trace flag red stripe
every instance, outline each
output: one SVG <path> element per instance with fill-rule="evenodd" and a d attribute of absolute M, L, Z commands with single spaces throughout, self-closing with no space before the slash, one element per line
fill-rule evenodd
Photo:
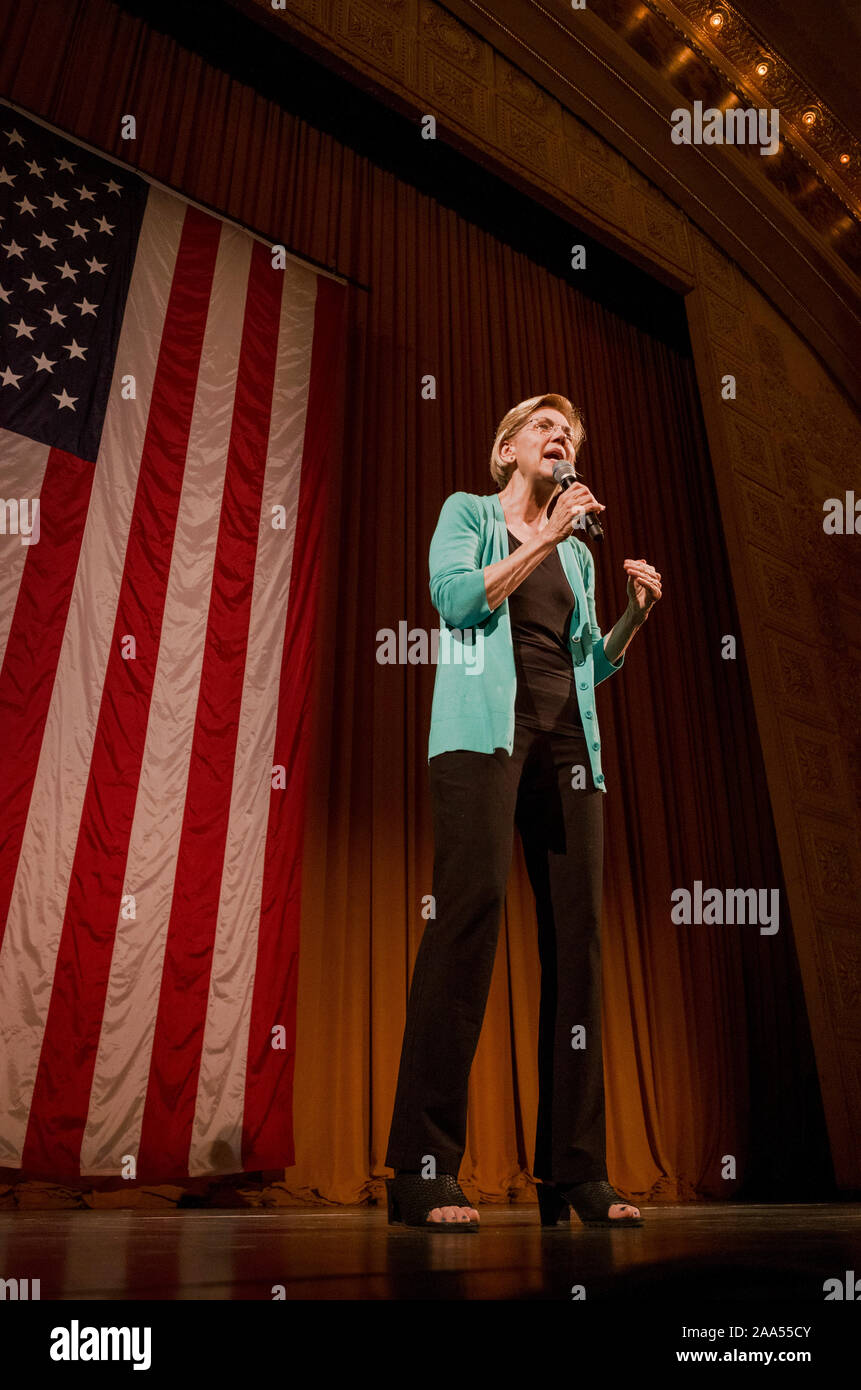
<path fill-rule="evenodd" d="M 327 470 L 331 467 L 332 413 L 342 385 L 337 375 L 341 360 L 342 318 L 345 300 L 343 286 L 322 277 L 318 281 L 309 390 L 290 591 L 281 669 L 274 761 L 288 770 L 288 788 L 271 792 L 264 869 L 261 914 L 249 1038 L 242 1154 L 244 1171 L 290 1166 L 294 1161 L 292 1113 L 301 892 L 301 874 L 310 732 L 311 675 L 323 526 L 327 525 Z M 283 1024 L 287 1033 L 287 1049 L 272 1048 L 272 1028 Z"/>
<path fill-rule="evenodd" d="M 124 880 L 124 874 L 150 706 L 175 529 L 221 225 L 220 221 L 190 207 L 185 218 L 159 352 L 117 610 L 46 1026 L 21 1166 L 30 1173 L 53 1178 L 77 1175 Z M 136 638 L 136 659 L 123 659 L 120 646 L 126 633 Z"/>
<path fill-rule="evenodd" d="M 186 1177 L 203 1044 L 238 735 L 277 356 L 283 277 L 272 269 L 270 251 L 257 241 L 252 252 L 231 431 L 189 775 L 138 1160 L 138 1177 Z M 268 779 L 269 767 L 259 769 L 259 775 Z"/>
<path fill-rule="evenodd" d="M 65 629 L 87 516 L 95 465 L 63 451 L 51 448 L 39 496 L 40 541 L 28 547 L 0 677 L 0 724 L 2 728 L 3 756 L 0 763 L 0 945 L 1 948 Z"/>

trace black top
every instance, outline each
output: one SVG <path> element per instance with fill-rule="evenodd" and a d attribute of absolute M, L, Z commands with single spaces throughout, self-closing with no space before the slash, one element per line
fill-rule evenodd
<path fill-rule="evenodd" d="M 517 681 L 515 716 L 517 722 L 533 729 L 583 733 L 582 722 L 576 695 L 575 674 L 568 641 L 572 619 L 576 613 L 576 598 L 564 572 L 558 552 L 555 548 L 508 597 Z M 522 542 L 508 530 L 510 555 Z"/>

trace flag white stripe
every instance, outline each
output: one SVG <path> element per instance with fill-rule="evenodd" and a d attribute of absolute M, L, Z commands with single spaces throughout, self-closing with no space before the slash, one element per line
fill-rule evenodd
<path fill-rule="evenodd" d="M 0 1134 L 0 1165 L 19 1168 L 52 990 L 58 951 L 116 613 L 159 346 L 185 210 L 182 201 L 151 188 L 139 238 L 136 264 L 148 267 L 145 276 L 132 275 L 81 552 L 27 820 L 0 959 L 0 1111 L 5 1115 Z M 120 399 L 119 379 L 130 372 L 136 379 L 136 400 Z"/>
<path fill-rule="evenodd" d="M 268 445 L 230 813 L 189 1165 L 190 1176 L 216 1171 L 240 1171 L 247 1050 L 257 950 L 280 676 L 294 544 L 311 364 L 317 279 L 303 268 L 288 264 L 284 272 L 273 405 Z M 274 507 L 286 509 L 285 529 L 272 527 Z"/>
<path fill-rule="evenodd" d="M 20 509 L 22 498 L 31 502 L 39 498 L 46 470 L 50 447 L 9 431 L 0 429 L 0 504 L 15 499 Z M 21 534 L 0 533 L 0 670 L 3 665 L 8 639 L 26 560 L 32 546 L 22 543 Z M 32 519 L 33 514 L 31 505 L 28 516 Z"/>

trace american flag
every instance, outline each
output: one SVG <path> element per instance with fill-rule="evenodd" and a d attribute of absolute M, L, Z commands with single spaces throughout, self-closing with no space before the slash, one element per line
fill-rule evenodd
<path fill-rule="evenodd" d="M 279 268 L 264 242 L 0 102 L 0 982 L 0 1165 L 48 1179 L 102 1174 L 156 1181 L 293 1164 L 292 1107 L 301 863 L 316 605 L 334 389 L 339 379 L 344 286 L 291 257 Z"/>

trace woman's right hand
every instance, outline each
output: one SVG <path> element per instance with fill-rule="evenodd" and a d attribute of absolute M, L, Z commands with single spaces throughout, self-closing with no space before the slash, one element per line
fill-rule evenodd
<path fill-rule="evenodd" d="M 548 517 L 547 527 L 557 544 L 571 536 L 575 529 L 581 529 L 579 518 L 590 512 L 600 512 L 606 509 L 593 495 L 583 483 L 575 481 L 571 486 L 557 494 L 552 512 Z"/>

